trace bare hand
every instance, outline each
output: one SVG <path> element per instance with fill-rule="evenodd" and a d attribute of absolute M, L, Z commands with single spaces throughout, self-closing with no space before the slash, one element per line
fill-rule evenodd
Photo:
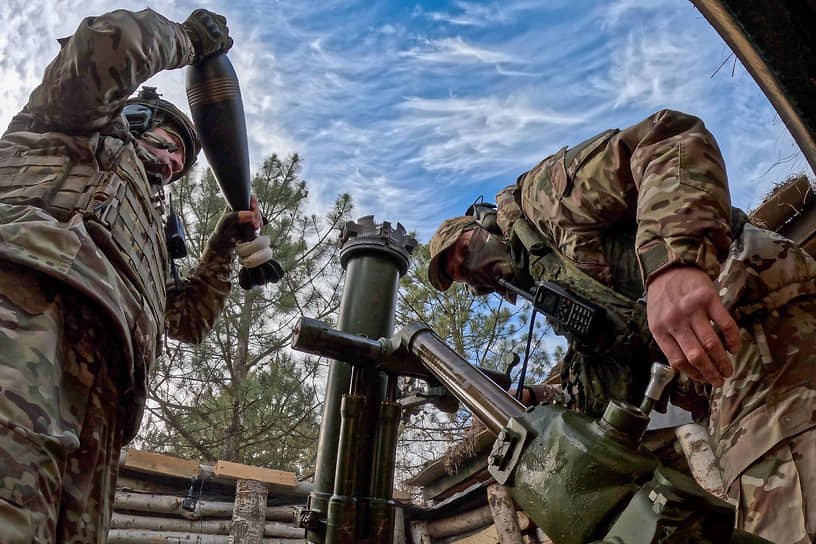
<path fill-rule="evenodd" d="M 739 351 L 740 339 L 738 326 L 721 302 L 712 281 L 704 271 L 692 266 L 672 267 L 656 276 L 648 285 L 647 312 L 649 327 L 657 343 L 674 369 L 686 374 L 695 381 L 712 384 L 721 387 L 725 378 L 733 375 L 733 367 L 724 346 L 713 327 L 712 322 L 722 334 L 729 352 L 735 354 Z"/>
<path fill-rule="evenodd" d="M 251 210 L 238 211 L 238 219 L 239 223 L 251 223 L 255 231 L 259 231 L 262 226 L 262 218 L 257 199 L 254 194 L 252 195 L 250 205 Z"/>

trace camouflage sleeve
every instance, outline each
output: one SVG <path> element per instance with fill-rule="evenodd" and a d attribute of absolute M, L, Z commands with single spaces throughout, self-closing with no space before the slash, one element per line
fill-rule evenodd
<path fill-rule="evenodd" d="M 631 149 L 631 172 L 638 191 L 636 248 L 643 278 L 645 282 L 664 269 L 678 264 L 698 266 L 714 279 L 719 275 L 721 260 L 726 256 L 731 238 L 730 218 L 731 206 L 725 164 L 715 139 L 698 118 L 677 112 L 662 110 L 641 123 L 619 133 L 621 145 Z"/>
<path fill-rule="evenodd" d="M 635 245 L 644 281 L 668 267 L 678 264 L 696 265 L 715 278 L 719 272 L 719 261 L 730 244 L 730 201 L 724 163 L 715 140 L 698 118 L 675 111 L 663 110 L 627 129 L 606 131 L 572 148 L 564 148 L 519 178 L 521 207 L 526 217 L 578 266 L 601 281 L 610 281 L 610 268 L 600 243 L 606 230 L 627 223 L 637 224 Z"/>
<path fill-rule="evenodd" d="M 233 271 L 235 235 L 238 214 L 227 209 L 222 216 L 209 239 L 198 265 L 188 273 L 184 287 L 177 290 L 173 284 L 168 286 L 165 318 L 169 336 L 186 343 L 198 344 L 211 329 L 224 307 L 231 290 L 231 283 L 229 279 Z"/>
<path fill-rule="evenodd" d="M 519 190 L 518 183 L 505 188 L 496 195 L 497 215 L 497 224 L 505 237 L 509 236 L 513 224 L 522 214 L 520 205 L 518 200 L 519 194 Z"/>
<path fill-rule="evenodd" d="M 194 57 L 193 47 L 181 25 L 170 21 L 150 9 L 137 12 L 118 10 L 101 16 L 85 18 L 71 37 L 59 41 L 62 49 L 46 69 L 42 83 L 31 93 L 26 110 L 47 126 L 58 127 L 63 130 L 92 131 L 101 129 L 115 120 L 128 97 L 146 80 L 161 70 L 181 67 L 192 62 Z"/>

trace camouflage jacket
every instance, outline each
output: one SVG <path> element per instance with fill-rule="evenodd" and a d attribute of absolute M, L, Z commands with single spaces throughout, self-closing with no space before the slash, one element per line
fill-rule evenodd
<path fill-rule="evenodd" d="M 564 262 L 617 292 L 635 298 L 651 276 L 673 265 L 693 265 L 707 272 L 719 288 L 721 298 L 746 334 L 751 334 L 757 322 L 799 296 L 816 294 L 816 262 L 795 244 L 769 231 L 748 224 L 733 238 L 731 229 L 732 211 L 724 163 L 715 140 L 698 118 L 665 109 L 624 130 L 609 130 L 572 148 L 563 148 L 520 176 L 516 183 L 497 194 L 497 224 L 508 235 L 515 220 L 523 215 Z M 783 408 L 778 399 L 810 396 L 816 385 L 812 372 L 794 368 L 782 368 L 769 384 L 760 379 L 741 384 L 725 394 L 715 392 L 711 431 L 716 442 L 733 431 L 761 404 L 764 416 L 752 419 L 755 426 L 773 426 Z M 814 424 L 803 411 L 802 420 L 776 435 L 782 435 Z"/>
<path fill-rule="evenodd" d="M 134 13 L 121 10 L 84 20 L 72 37 L 60 41 L 61 51 L 46 69 L 43 81 L 31 94 L 28 103 L 0 140 L 0 258 L 40 271 L 62 281 L 105 309 L 123 341 L 124 359 L 129 366 L 137 389 L 143 389 L 146 371 L 158 352 L 165 328 L 172 337 L 191 342 L 200 341 L 219 315 L 230 289 L 232 252 L 207 252 L 201 263 L 189 274 L 187 288 L 166 290 L 168 261 L 162 221 L 163 188 L 149 183 L 121 111 L 129 95 L 143 82 L 161 70 L 181 67 L 193 61 L 193 47 L 182 27 L 149 10 Z"/>

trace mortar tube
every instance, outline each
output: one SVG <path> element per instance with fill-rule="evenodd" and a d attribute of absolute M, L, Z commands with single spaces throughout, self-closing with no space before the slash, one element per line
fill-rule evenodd
<path fill-rule="evenodd" d="M 413 323 L 402 328 L 399 333 L 403 346 L 420 360 L 424 366 L 492 432 L 498 434 L 507 424 L 510 419 L 520 416 L 525 412 L 525 406 L 493 381 L 450 348 L 430 329 L 420 323 Z"/>
<path fill-rule="evenodd" d="M 326 533 L 325 540 L 326 544 L 354 544 L 356 540 L 356 533 L 357 501 L 353 495 L 356 478 L 357 464 L 355 460 L 353 445 L 359 435 L 366 406 L 366 398 L 359 395 L 343 395 L 341 402 L 341 419 L 338 444 L 337 448 L 338 452 L 333 493 L 328 503 L 326 519 Z"/>
<path fill-rule="evenodd" d="M 365 255 L 347 262 L 346 279 L 339 312 L 338 329 L 370 338 L 388 337 L 392 332 L 398 282 L 398 271 L 389 259 L 373 255 Z M 336 360 L 331 363 L 327 382 L 325 403 L 319 438 L 314 481 L 309 507 L 325 516 L 334 486 L 337 459 L 340 418 L 339 405 L 342 395 L 351 391 L 352 365 Z M 385 395 L 377 392 L 377 379 L 366 388 L 371 388 L 374 400 Z M 358 384 L 357 392 L 367 396 L 368 391 L 362 391 Z"/>
<path fill-rule="evenodd" d="M 372 542 L 378 544 L 386 544 L 392 542 L 394 531 L 394 525 L 396 516 L 393 498 L 393 489 L 396 459 L 396 450 L 399 432 L 399 425 L 402 408 L 397 399 L 397 376 L 388 376 L 387 397 L 380 405 L 377 429 L 375 455 L 371 470 L 373 477 L 371 485 L 371 494 L 372 499 L 369 505 L 371 518 L 370 526 L 372 533 Z"/>
<path fill-rule="evenodd" d="M 337 325 L 339 330 L 375 339 L 392 335 L 399 277 L 407 271 L 410 254 L 417 242 L 406 235 L 404 228 L 398 224 L 394 230 L 388 222 L 375 226 L 372 215 L 346 224 L 342 237 L 344 241 L 340 256 L 341 264 L 346 272 Z M 313 490 L 309 498 L 308 509 L 316 512 L 321 520 L 326 519 L 330 499 L 334 488 L 337 459 L 340 421 L 340 403 L 342 395 L 350 391 L 351 364 L 334 360 L 330 365 L 316 460 Z M 364 380 L 361 388 L 370 403 L 378 403 L 384 397 L 385 383 L 382 373 L 372 372 L 373 376 Z M 322 544 L 325 536 L 321 527 L 307 531 L 307 539 L 314 544 Z M 362 458 L 371 453 L 359 452 Z"/>

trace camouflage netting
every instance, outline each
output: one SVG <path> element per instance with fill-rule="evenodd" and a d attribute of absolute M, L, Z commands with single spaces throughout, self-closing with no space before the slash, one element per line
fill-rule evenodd
<path fill-rule="evenodd" d="M 445 472 L 449 475 L 456 474 L 465 461 L 475 456 L 483 450 L 491 446 L 495 437 L 491 434 L 485 446 L 485 440 L 478 440 L 485 435 L 486 427 L 479 421 L 474 418 L 472 426 L 465 433 L 461 441 L 455 444 L 448 449 L 444 456 L 445 460 L 444 464 Z"/>

